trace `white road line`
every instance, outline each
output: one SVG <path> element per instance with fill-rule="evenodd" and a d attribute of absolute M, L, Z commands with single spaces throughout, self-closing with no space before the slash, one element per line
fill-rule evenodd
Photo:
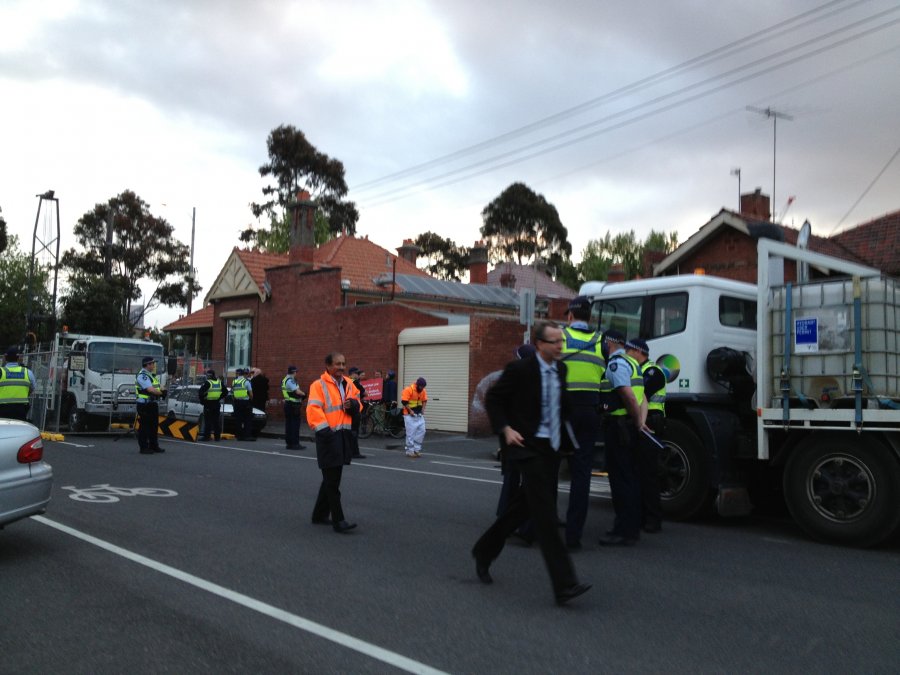
<path fill-rule="evenodd" d="M 500 471 L 500 468 L 497 466 L 479 466 L 472 464 L 465 464 L 433 461 L 432 464 L 474 469 L 491 471 L 496 472 Z"/>
<path fill-rule="evenodd" d="M 342 646 L 410 673 L 444 675 L 441 671 L 409 658 L 296 615 L 245 595 L 115 545 L 41 516 L 32 516 L 32 519 L 112 553 L 235 603 Z"/>

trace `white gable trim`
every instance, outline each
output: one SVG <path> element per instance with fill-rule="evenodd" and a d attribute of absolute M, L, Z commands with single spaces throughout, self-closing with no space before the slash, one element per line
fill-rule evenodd
<path fill-rule="evenodd" d="M 204 305 L 216 300 L 253 295 L 258 295 L 261 301 L 265 301 L 265 292 L 257 285 L 252 276 L 243 263 L 236 250 L 233 250 L 212 286 L 204 299 Z"/>

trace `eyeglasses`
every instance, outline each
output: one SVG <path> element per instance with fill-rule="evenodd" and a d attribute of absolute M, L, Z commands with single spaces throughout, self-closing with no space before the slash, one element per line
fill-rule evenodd
<path fill-rule="evenodd" d="M 562 338 L 555 340 L 546 340 L 541 338 L 537 338 L 536 341 L 551 344 L 560 344 L 564 341 L 563 340 Z"/>

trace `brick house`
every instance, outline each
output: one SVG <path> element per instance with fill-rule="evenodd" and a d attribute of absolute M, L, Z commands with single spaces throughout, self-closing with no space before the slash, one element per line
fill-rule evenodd
<path fill-rule="evenodd" d="M 795 245 L 801 231 L 770 221 L 769 198 L 758 189 L 754 193 L 742 194 L 740 214 L 724 208 L 674 251 L 654 266 L 653 276 L 664 276 L 692 273 L 699 268 L 708 274 L 755 284 L 757 280 L 757 240 L 763 236 Z M 809 250 L 861 264 L 879 268 L 891 274 L 888 256 L 876 259 L 871 257 L 873 250 L 868 248 L 874 233 L 884 237 L 885 249 L 894 251 L 894 274 L 898 271 L 897 253 L 900 248 L 900 211 L 830 238 L 811 235 L 808 241 Z M 785 261 L 784 269 L 785 281 L 797 280 L 795 261 Z M 810 270 L 811 277 L 818 274 L 814 268 Z M 887 232 L 893 223 L 893 233 Z"/>

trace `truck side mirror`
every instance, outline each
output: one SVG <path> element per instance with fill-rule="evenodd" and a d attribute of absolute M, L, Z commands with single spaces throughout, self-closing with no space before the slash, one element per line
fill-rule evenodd
<path fill-rule="evenodd" d="M 169 356 L 167 362 L 166 373 L 171 377 L 175 375 L 177 371 L 177 356 Z"/>

